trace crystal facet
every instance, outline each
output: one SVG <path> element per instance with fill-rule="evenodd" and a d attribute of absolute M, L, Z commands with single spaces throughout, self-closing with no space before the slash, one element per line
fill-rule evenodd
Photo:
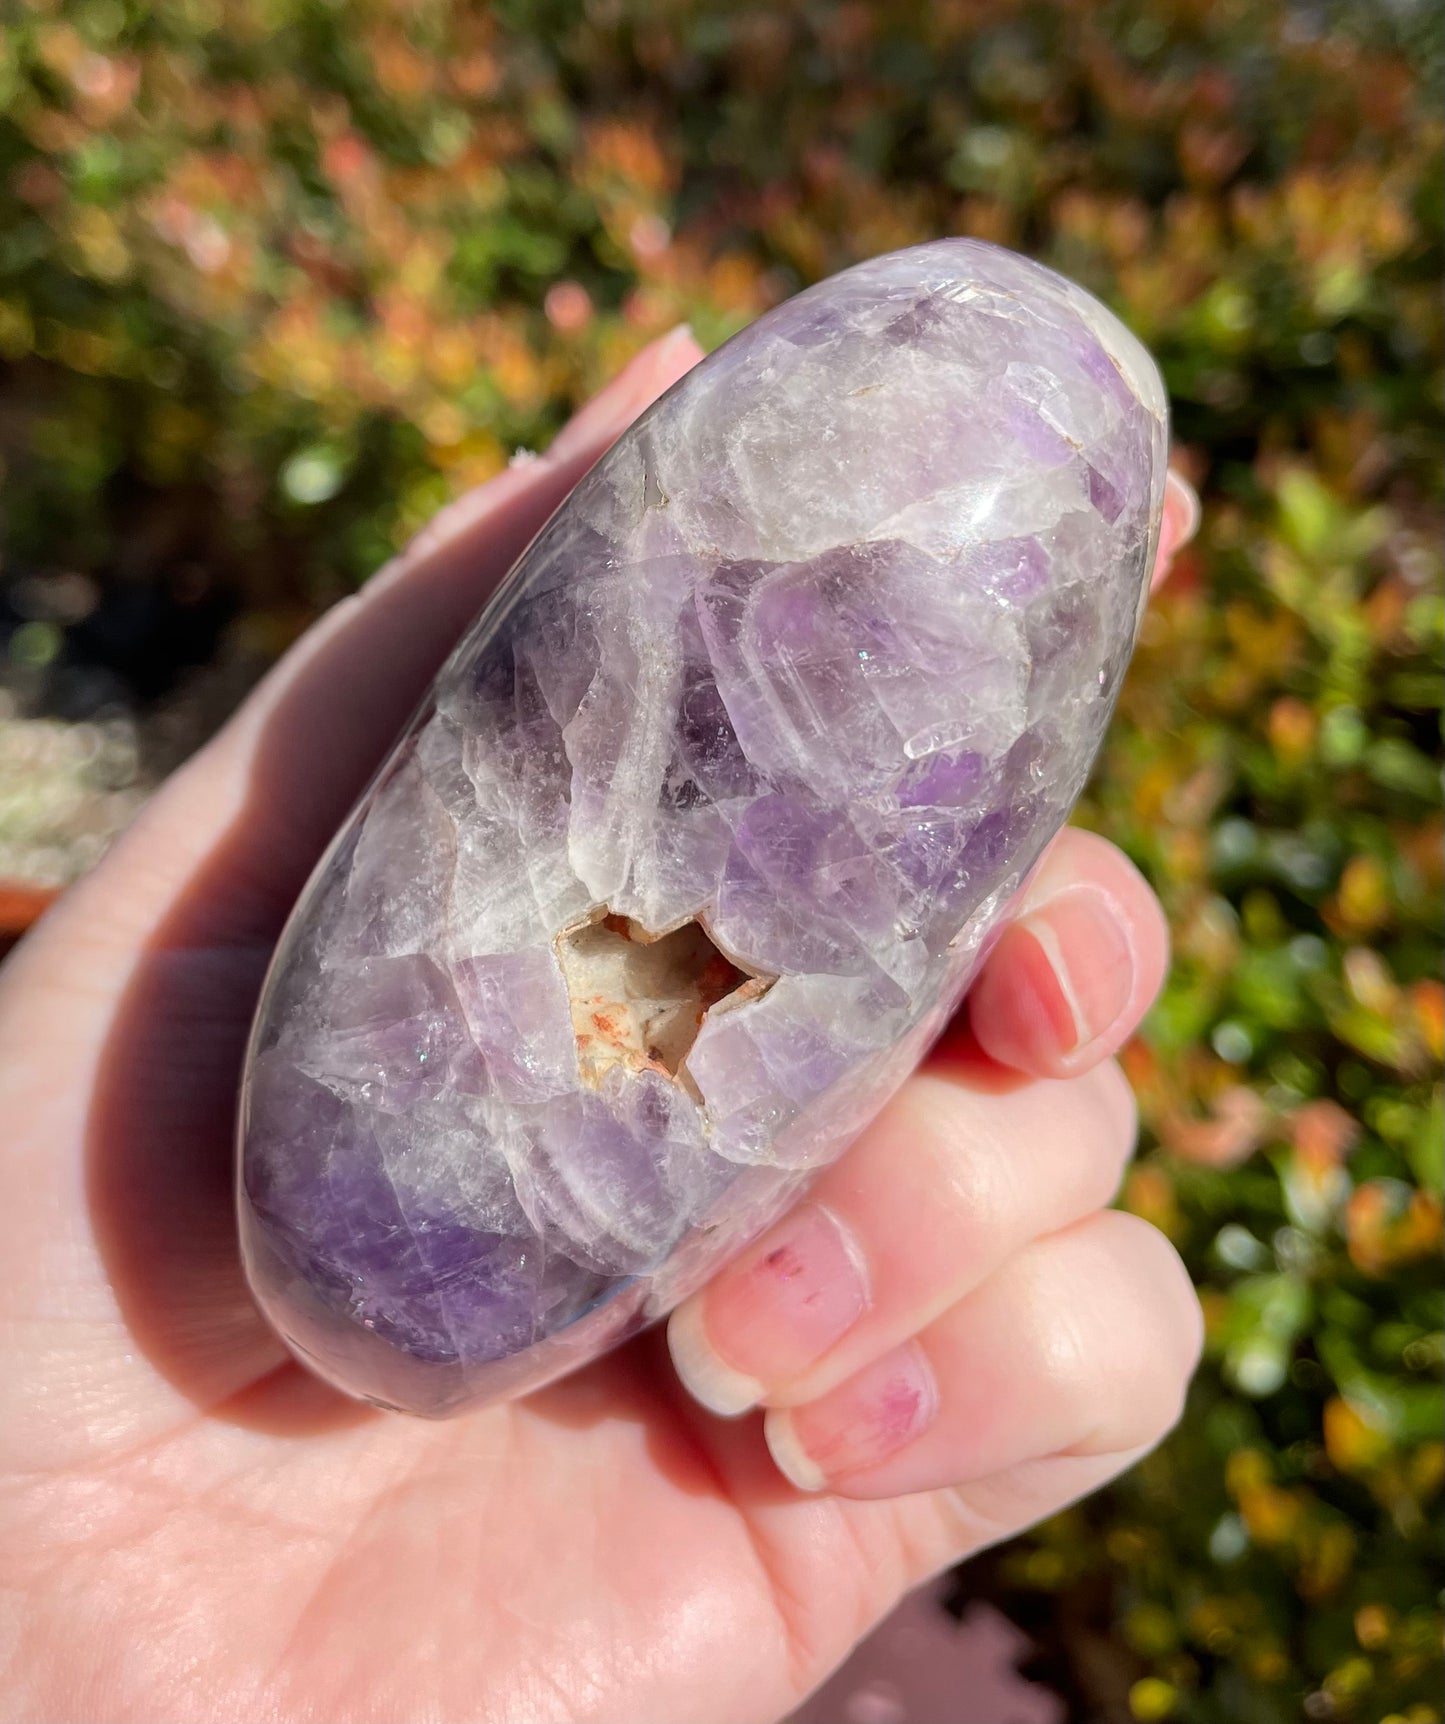
<path fill-rule="evenodd" d="M 242 1104 L 241 1218 L 247 1268 L 263 1309 L 302 1358 L 349 1393 L 429 1415 L 533 1387 L 590 1357 L 670 1307 L 846 1146 L 904 1077 L 957 1004 L 1012 896 L 1082 789 L 1127 664 L 1157 541 L 1168 439 L 1162 383 L 1139 343 L 1096 300 L 1041 266 L 976 241 L 948 240 L 875 259 L 800 294 L 729 341 L 641 418 L 554 515 L 438 677 L 430 698 L 312 879 L 284 937 L 259 1011 Z"/>

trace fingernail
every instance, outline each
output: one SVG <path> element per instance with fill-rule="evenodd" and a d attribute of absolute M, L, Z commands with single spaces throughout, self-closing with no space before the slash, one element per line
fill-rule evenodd
<path fill-rule="evenodd" d="M 693 1399 L 713 1413 L 723 1417 L 736 1417 L 757 1404 L 764 1387 L 761 1382 L 725 1364 L 711 1344 L 704 1328 L 703 1294 L 697 1294 L 672 1313 L 666 1335 L 676 1375 Z"/>
<path fill-rule="evenodd" d="M 1032 938 L 1036 952 L 1031 962 L 1026 945 L 1018 953 L 1023 984 L 1031 989 L 1056 1049 L 1072 1053 L 1108 1032 L 1127 1008 L 1134 986 L 1134 956 L 1123 918 L 1110 898 L 1089 888 L 1078 888 L 1064 893 L 1024 918 L 1018 925 L 1019 932 Z"/>
<path fill-rule="evenodd" d="M 767 1388 L 776 1388 L 799 1376 L 844 1335 L 867 1309 L 869 1293 L 861 1252 L 842 1222 L 820 1204 L 801 1205 L 675 1313 L 669 1327 L 669 1341 L 678 1374 L 693 1397 L 715 1412 L 733 1416 L 755 1404 Z"/>
<path fill-rule="evenodd" d="M 550 460 L 565 460 L 582 451 L 620 435 L 657 396 L 656 371 L 678 347 L 693 339 L 689 324 L 680 324 L 639 352 L 606 386 L 571 418 L 556 435 L 546 454 Z"/>
<path fill-rule="evenodd" d="M 659 355 L 669 354 L 677 347 L 685 343 L 695 343 L 696 339 L 689 321 L 683 321 L 676 325 L 657 340 L 655 348 Z"/>
<path fill-rule="evenodd" d="M 1181 548 L 1195 536 L 1200 523 L 1202 512 L 1200 500 L 1193 486 L 1175 470 L 1170 469 L 1166 478 L 1166 493 L 1173 497 L 1180 522 L 1175 549 Z"/>
<path fill-rule="evenodd" d="M 771 1410 L 765 1418 L 765 1436 L 775 1463 L 786 1478 L 800 1491 L 817 1492 L 831 1482 L 875 1467 L 915 1439 L 930 1424 L 938 1411 L 938 1391 L 933 1371 L 921 1347 L 915 1342 L 896 1349 L 818 1400 L 798 1408 Z"/>

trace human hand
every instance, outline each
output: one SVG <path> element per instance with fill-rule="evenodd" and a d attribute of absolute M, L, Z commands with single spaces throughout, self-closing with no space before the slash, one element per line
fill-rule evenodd
<path fill-rule="evenodd" d="M 246 1034 L 272 944 L 312 864 L 459 633 L 553 507 L 640 410 L 699 357 L 684 331 L 651 347 L 570 424 L 545 458 L 519 465 L 444 513 L 400 560 L 308 633 L 215 740 L 169 781 L 103 863 L 55 907 L 0 974 L 0 1579 L 6 1716 L 55 1720 L 709 1720 L 777 1718 L 803 1697 L 912 1584 L 1092 1489 L 1142 1455 L 1173 1422 L 1199 1345 L 1199 1314 L 1182 1267 L 1163 1237 L 1132 1217 L 1104 1211 L 1134 1138 L 1133 1103 L 1113 1058 L 1161 980 L 1167 941 L 1159 908 L 1131 864 L 1101 840 L 1073 830 L 1057 839 L 972 993 L 967 1015 L 809 1199 L 674 1315 L 670 1333 L 684 1379 L 703 1401 L 731 1410 L 760 1399 L 768 1419 L 719 1420 L 683 1393 L 654 1334 L 533 1397 L 433 1426 L 349 1403 L 292 1363 L 249 1299 L 237 1258 L 232 1193 L 232 1115 Z M 1171 489 L 1160 568 L 1191 527 L 1188 492 Z"/>

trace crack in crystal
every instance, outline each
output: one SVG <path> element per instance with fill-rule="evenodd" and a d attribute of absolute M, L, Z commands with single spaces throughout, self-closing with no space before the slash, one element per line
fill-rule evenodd
<path fill-rule="evenodd" d="M 749 974 L 724 955 L 695 918 L 660 934 L 605 908 L 556 937 L 555 947 L 568 992 L 582 1082 L 595 1090 L 614 1066 L 631 1073 L 655 1071 L 700 1099 L 686 1069 L 686 1059 L 709 1016 L 739 1007 L 763 996 L 774 978 Z"/>

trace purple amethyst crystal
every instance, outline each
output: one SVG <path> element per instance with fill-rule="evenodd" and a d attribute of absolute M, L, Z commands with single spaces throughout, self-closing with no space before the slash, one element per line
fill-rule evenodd
<path fill-rule="evenodd" d="M 429 701 L 332 847 L 290 921 L 259 1011 L 242 1104 L 241 1219 L 248 1272 L 262 1308 L 306 1362 L 351 1394 L 428 1415 L 538 1386 L 664 1312 L 834 1159 L 900 1082 L 956 1006 L 1013 894 L 1083 787 L 1127 664 L 1157 542 L 1165 470 L 1166 406 L 1158 373 L 1139 344 L 1097 301 L 1037 264 L 975 241 L 948 240 L 872 260 L 799 295 L 734 338 L 646 413 L 555 514 L 440 673 Z"/>

